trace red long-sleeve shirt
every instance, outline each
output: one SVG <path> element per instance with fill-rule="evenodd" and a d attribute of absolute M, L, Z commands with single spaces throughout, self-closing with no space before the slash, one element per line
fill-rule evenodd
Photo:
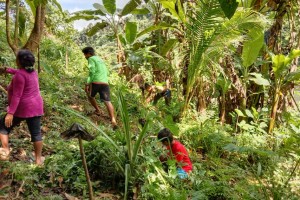
<path fill-rule="evenodd" d="M 188 155 L 188 153 L 185 147 L 179 141 L 175 140 L 174 140 L 171 145 L 171 147 L 172 155 L 169 151 L 169 156 L 171 156 L 175 157 L 176 160 L 179 167 L 181 167 L 184 171 L 188 173 L 189 172 L 192 170 L 192 163 Z M 170 148 L 168 145 L 167 148 L 168 149 L 170 150 Z"/>

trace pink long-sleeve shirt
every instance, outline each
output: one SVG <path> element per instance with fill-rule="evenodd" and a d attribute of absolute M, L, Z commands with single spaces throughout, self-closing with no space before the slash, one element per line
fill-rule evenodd
<path fill-rule="evenodd" d="M 19 69 L 7 68 L 7 73 L 13 74 L 12 80 L 8 88 L 8 102 L 7 113 L 12 114 L 17 117 L 24 118 L 28 118 L 33 117 L 40 116 L 44 114 L 43 105 L 43 100 L 40 94 L 38 76 L 36 70 L 30 73 L 23 69 Z"/>

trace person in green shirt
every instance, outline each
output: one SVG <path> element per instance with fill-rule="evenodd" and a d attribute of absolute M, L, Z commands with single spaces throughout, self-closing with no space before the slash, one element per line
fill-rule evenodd
<path fill-rule="evenodd" d="M 116 118 L 115 120 L 114 112 L 114 108 L 110 100 L 110 90 L 108 82 L 108 72 L 105 64 L 101 58 L 95 55 L 95 50 L 91 47 L 85 47 L 82 51 L 85 57 L 88 61 L 89 76 L 85 85 L 85 90 L 87 94 L 89 101 L 91 104 L 95 109 L 95 114 L 100 115 L 100 110 L 97 103 L 95 99 L 96 94 L 99 93 L 101 102 L 104 102 L 111 119 L 111 122 L 114 128 L 117 127 Z"/>

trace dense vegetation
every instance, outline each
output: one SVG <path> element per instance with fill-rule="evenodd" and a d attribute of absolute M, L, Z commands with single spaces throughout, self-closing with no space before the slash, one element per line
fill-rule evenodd
<path fill-rule="evenodd" d="M 46 110 L 43 122 L 44 149 L 42 154 L 47 158 L 41 168 L 32 164 L 32 149 L 26 127 L 22 125 L 14 130 L 10 138 L 12 153 L 10 162 L 0 161 L 0 199 L 70 199 L 75 196 L 81 199 L 88 199 L 88 189 L 79 151 L 78 140 L 62 140 L 60 134 L 75 122 L 82 124 L 95 138 L 92 142 L 83 142 L 95 199 L 292 199 L 300 199 L 300 111 L 298 107 L 297 88 L 300 76 L 298 69 L 298 59 L 300 52 L 300 0 L 201 0 L 157 0 L 131 1 L 123 8 L 117 9 L 114 0 L 103 0 L 103 6 L 95 1 L 94 10 L 73 13 L 63 12 L 57 0 L 12 0 L 0 1 L 0 27 L 7 27 L 0 30 L 0 65 L 14 66 L 16 51 L 22 47 L 34 51 L 39 61 L 36 66 L 39 70 L 40 86 Z M 112 102 L 116 109 L 119 128 L 114 131 L 110 125 L 108 116 L 105 111 L 101 116 L 92 115 L 93 109 L 87 101 L 83 87 L 87 76 L 86 60 L 80 51 L 84 46 L 93 46 L 109 67 Z M 169 161 L 169 171 L 165 172 L 158 158 L 163 150 L 156 138 L 157 132 L 164 127 L 169 128 L 188 149 L 195 168 L 187 180 L 181 180 L 176 176 L 175 161 Z M 131 80 L 137 75 L 142 75 L 145 81 L 159 86 L 170 80 L 172 93 L 172 103 L 167 107 L 161 99 L 156 106 L 144 103 L 138 84 Z M 80 32 L 74 29 L 71 22 L 79 19 L 99 19 L 97 23 Z M 5 92 L 0 90 L 0 110 L 4 113 L 7 102 Z M 0 85 L 5 88 L 12 77 L 1 76 Z M 146 119 L 144 128 L 138 124 L 139 119 Z"/>

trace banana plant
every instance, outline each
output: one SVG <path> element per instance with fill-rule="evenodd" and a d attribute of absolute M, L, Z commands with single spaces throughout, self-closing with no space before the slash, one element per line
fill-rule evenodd
<path fill-rule="evenodd" d="M 96 10 L 85 10 L 73 13 L 73 15 L 67 21 L 73 21 L 81 19 L 86 20 L 101 20 L 101 22 L 98 22 L 87 31 L 87 35 L 90 36 L 94 35 L 100 30 L 104 29 L 105 27 L 109 27 L 113 32 L 115 38 L 118 51 L 117 57 L 118 63 L 122 63 L 126 60 L 123 47 L 119 37 L 120 32 L 123 27 L 122 22 L 123 18 L 132 12 L 138 13 L 143 12 L 139 9 L 136 8 L 143 3 L 141 0 L 131 0 L 125 5 L 123 9 L 119 10 L 116 7 L 116 0 L 102 0 L 103 5 L 94 2 L 93 6 Z"/>
<path fill-rule="evenodd" d="M 286 56 L 281 54 L 275 55 L 272 56 L 272 69 L 274 73 L 274 85 L 273 92 L 274 90 L 272 101 L 270 119 L 268 133 L 271 134 L 274 128 L 276 120 L 276 114 L 280 100 L 284 93 L 285 93 L 290 89 L 289 86 L 295 81 L 296 81 L 300 80 L 300 70 L 299 70 L 295 72 L 290 72 L 290 68 L 292 61 L 296 58 L 300 56 L 300 50 L 293 50 Z"/>

